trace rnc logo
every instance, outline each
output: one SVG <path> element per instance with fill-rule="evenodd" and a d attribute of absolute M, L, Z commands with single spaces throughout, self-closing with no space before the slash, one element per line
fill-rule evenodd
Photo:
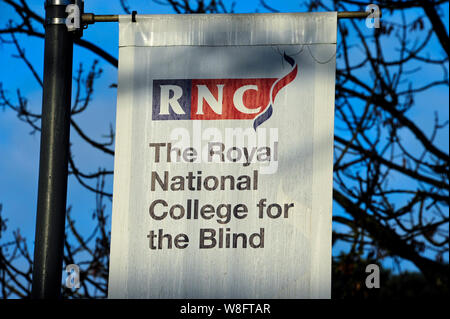
<path fill-rule="evenodd" d="M 153 81 L 153 95 L 152 120 L 235 120 L 239 119 L 246 120 L 254 120 L 253 124 L 254 130 L 272 116 L 274 101 L 279 91 L 290 83 L 296 78 L 298 69 L 294 59 L 284 53 L 283 59 L 291 65 L 291 71 L 281 79 L 273 78 L 225 79 L 165 79 Z"/>

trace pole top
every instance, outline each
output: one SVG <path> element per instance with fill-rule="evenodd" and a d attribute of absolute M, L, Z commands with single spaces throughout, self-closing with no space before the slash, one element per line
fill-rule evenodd
<path fill-rule="evenodd" d="M 45 4 L 45 8 L 49 7 L 50 6 L 66 6 L 72 4 L 70 0 L 46 0 L 44 6 Z"/>

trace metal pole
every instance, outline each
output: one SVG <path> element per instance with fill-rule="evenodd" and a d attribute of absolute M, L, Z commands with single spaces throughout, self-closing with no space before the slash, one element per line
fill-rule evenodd
<path fill-rule="evenodd" d="M 45 6 L 46 14 L 43 93 L 41 129 L 39 180 L 34 259 L 32 291 L 32 298 L 38 299 L 49 298 L 60 298 L 62 273 L 67 187 L 70 122 L 72 70 L 73 46 L 73 39 L 65 24 L 65 7 L 71 2 L 67 0 L 47 0 Z"/>

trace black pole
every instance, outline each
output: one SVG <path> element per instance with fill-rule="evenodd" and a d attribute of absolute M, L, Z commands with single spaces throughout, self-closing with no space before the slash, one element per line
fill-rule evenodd
<path fill-rule="evenodd" d="M 60 298 L 61 291 L 62 269 L 66 207 L 70 124 L 71 94 L 73 43 L 73 39 L 65 24 L 66 6 L 71 1 L 63 0 L 46 0 L 45 45 L 42 114 L 38 197 L 36 227 L 32 291 L 32 298 L 40 299 L 47 298 Z"/>

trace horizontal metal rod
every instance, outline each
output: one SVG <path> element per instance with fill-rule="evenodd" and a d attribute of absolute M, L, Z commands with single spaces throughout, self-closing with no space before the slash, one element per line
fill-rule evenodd
<path fill-rule="evenodd" d="M 118 22 L 119 20 L 119 15 L 96 15 L 92 13 L 85 13 L 83 14 L 82 15 L 82 23 L 85 24 L 92 24 L 98 22 Z"/>
<path fill-rule="evenodd" d="M 337 12 L 337 18 L 339 19 L 343 19 L 347 18 L 352 19 L 364 19 L 368 17 L 371 12 L 367 12 L 365 11 L 361 12 L 357 11 L 344 11 L 340 12 Z M 380 13 L 379 17 L 381 17 L 381 10 Z"/>
<path fill-rule="evenodd" d="M 118 22 L 119 20 L 119 15 L 96 15 L 92 13 L 84 13 L 82 16 L 82 23 L 85 24 L 93 24 L 97 22 Z M 337 12 L 337 18 L 340 19 L 362 19 L 367 18 L 367 16 L 371 13 L 369 12 L 350 11 L 346 12 L 345 11 L 343 12 Z M 381 11 L 380 13 L 380 18 L 381 16 Z"/>

